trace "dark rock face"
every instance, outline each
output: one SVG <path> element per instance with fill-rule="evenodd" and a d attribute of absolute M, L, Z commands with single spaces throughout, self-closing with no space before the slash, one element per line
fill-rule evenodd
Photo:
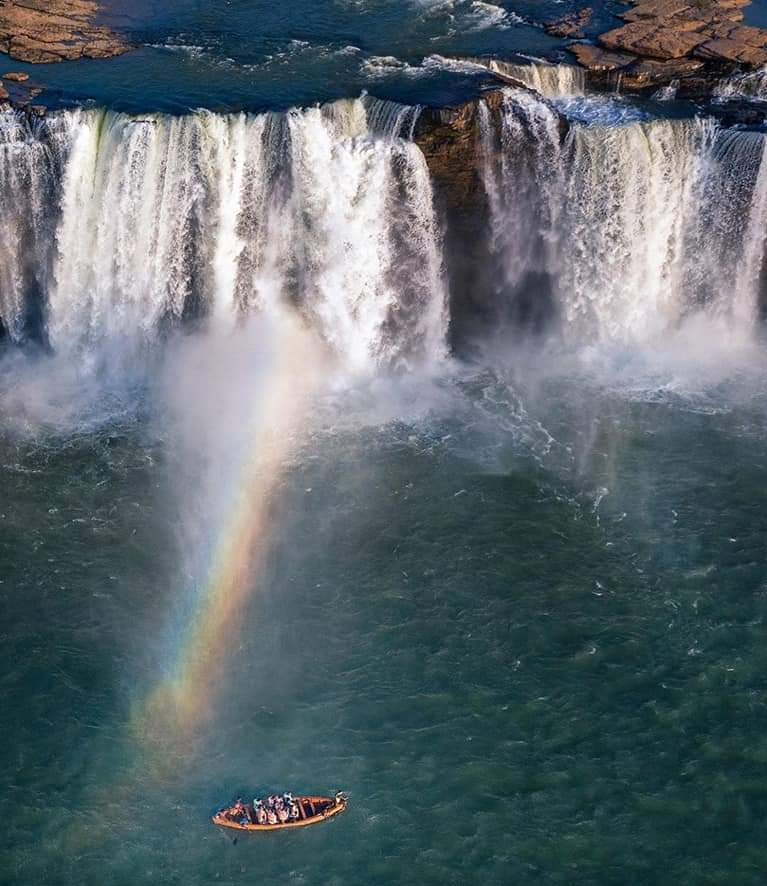
<path fill-rule="evenodd" d="M 472 205 L 482 188 L 477 149 L 479 134 L 478 99 L 454 108 L 442 109 L 426 109 L 421 113 L 413 137 L 426 158 L 433 180 L 447 207 L 453 209 Z M 491 92 L 485 98 L 488 104 L 500 104 L 501 92 Z"/>
<path fill-rule="evenodd" d="M 457 107 L 446 109 L 425 109 L 419 118 L 413 137 L 424 155 L 432 177 L 437 210 L 444 221 L 447 272 L 451 282 L 451 338 L 454 348 L 462 345 L 457 339 L 474 317 L 482 316 L 483 293 L 487 291 L 488 281 L 484 279 L 489 231 L 489 212 L 481 175 L 479 143 L 480 136 L 479 99 Z M 501 92 L 487 94 L 485 101 L 498 106 L 502 100 Z"/>
<path fill-rule="evenodd" d="M 31 63 L 47 63 L 84 58 L 107 58 L 122 54 L 130 48 L 118 35 L 106 28 L 93 24 L 99 9 L 97 0 L 0 0 L 0 50 L 15 59 Z"/>
<path fill-rule="evenodd" d="M 493 135 L 489 152 L 492 156 L 501 151 L 499 132 L 505 96 L 501 89 L 484 94 L 483 98 L 450 109 L 426 109 L 421 113 L 413 137 L 425 156 L 434 187 L 436 207 L 443 221 L 447 272 L 451 283 L 450 332 L 451 345 L 457 353 L 469 353 L 473 342 L 510 317 L 500 317 L 497 293 L 501 272 L 493 256 L 490 225 L 491 214 L 483 178 L 487 144 L 483 146 L 480 105 L 484 105 L 484 121 Z M 518 294 L 510 310 L 515 312 L 515 323 L 532 328 L 543 327 L 541 292 L 546 289 L 546 281 L 541 279 L 523 281 L 522 289 L 537 298 L 525 300 L 524 293 Z M 564 140 L 569 127 L 565 117 L 559 117 L 559 136 Z M 517 90 L 532 92 L 525 87 L 514 84 Z M 536 101 L 545 101 L 536 94 Z M 538 137 L 531 131 L 531 139 Z"/>

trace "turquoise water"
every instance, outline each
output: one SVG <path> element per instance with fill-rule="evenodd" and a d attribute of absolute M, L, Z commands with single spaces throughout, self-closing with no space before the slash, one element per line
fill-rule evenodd
<path fill-rule="evenodd" d="M 649 126 L 653 114 L 690 117 L 691 109 L 587 97 L 557 99 L 571 119 L 594 123 L 596 136 L 581 133 L 580 174 L 566 200 L 583 208 L 583 225 L 549 232 L 564 241 L 547 270 L 564 275 L 574 254 L 584 261 L 560 287 L 551 339 L 524 342 L 489 325 L 471 363 L 446 356 L 422 329 L 445 294 L 440 273 L 422 276 L 431 256 L 442 266 L 444 216 L 431 217 L 429 177 L 418 178 L 417 152 L 357 129 L 361 103 L 293 117 L 289 175 L 278 189 L 271 177 L 286 157 L 259 151 L 231 121 L 207 120 L 208 143 L 190 121 L 115 121 L 110 144 L 97 117 L 51 116 L 51 140 L 5 121 L 2 237 L 5 310 L 21 280 L 48 334 L 0 342 L 0 735 L 0 884 L 338 884 L 662 884 L 756 886 L 767 868 L 764 620 L 767 615 L 767 374 L 759 326 L 763 143 L 753 134 L 721 133 L 722 150 L 701 155 L 682 127 Z M 52 105 L 102 104 L 131 111 L 288 107 L 363 92 L 414 103 L 452 103 L 482 90 L 484 75 L 444 60 L 474 54 L 565 56 L 539 24 L 570 4 L 399 1 L 295 5 L 189 0 L 172 6 L 144 1 L 116 21 L 142 46 L 119 60 L 34 68 Z M 248 299 L 271 297 L 276 317 L 296 303 L 343 360 L 362 348 L 364 369 L 328 371 L 292 424 L 281 415 L 299 396 L 270 401 L 269 355 L 280 351 L 280 333 L 172 331 L 170 296 L 198 287 L 212 317 L 231 316 L 238 274 Z M 216 647 L 219 670 L 192 695 L 207 717 L 171 728 L 148 699 L 179 670 L 245 491 L 245 502 L 266 500 L 245 601 Z M 525 295 L 545 295 L 526 200 L 546 197 L 561 171 L 551 160 L 550 104 L 530 102 L 529 138 L 509 139 L 506 158 L 528 157 L 540 175 L 521 183 L 514 162 L 499 164 L 492 216 L 499 280 L 491 289 L 502 317 L 525 278 Z M 235 796 L 282 791 L 329 793 L 341 787 L 352 797 L 346 814 L 316 829 L 235 839 L 211 826 L 210 815 Z M 247 458 L 262 442 L 255 419 L 280 430 L 276 468 L 248 483 Z M 289 352 L 295 386 L 316 369 L 309 353 Z M 676 199 L 698 167 L 711 173 L 710 187 Z M 64 172 L 47 170 L 69 138 L 78 150 Z M 61 185 L 68 196 L 60 218 L 46 202 Z M 451 303 L 475 303 L 449 280 Z M 667 248 L 683 234 L 692 238 L 686 253 Z M 382 368 L 397 358 L 409 368 L 398 376 Z M 615 7 L 605 5 L 594 24 L 601 29 Z M 616 207 L 602 231 L 602 204 Z M 347 117 L 351 134 L 332 136 Z"/>
<path fill-rule="evenodd" d="M 187 583 L 182 536 L 207 516 L 191 510 L 185 474 L 156 386 L 100 392 L 82 411 L 56 412 L 51 367 L 3 366 L 16 391 L 39 393 L 33 409 L 4 392 L 2 542 L 3 651 L 2 872 L 9 883 L 238 883 L 247 878 L 307 883 L 758 883 L 765 865 L 764 702 L 765 533 L 767 444 L 763 374 L 757 362 L 710 370 L 708 378 L 676 361 L 648 372 L 649 361 L 620 355 L 599 366 L 567 357 L 492 369 L 460 368 L 434 381 L 394 381 L 322 397 L 273 498 L 268 562 L 222 655 L 227 664 L 214 696 L 215 725 L 148 743 L 131 728 L 131 711 L 168 661 Z M 307 832 L 233 841 L 210 826 L 207 816 L 234 794 L 287 787 L 306 792 L 345 788 L 352 797 L 347 815 Z"/>

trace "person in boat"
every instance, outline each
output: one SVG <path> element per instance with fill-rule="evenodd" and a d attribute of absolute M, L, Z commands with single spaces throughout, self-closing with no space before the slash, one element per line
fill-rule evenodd
<path fill-rule="evenodd" d="M 289 812 L 288 808 L 285 804 L 282 797 L 276 797 L 275 809 L 279 823 L 283 824 L 287 822 L 289 817 Z"/>
<path fill-rule="evenodd" d="M 254 799 L 254 811 L 256 823 L 260 825 L 267 824 L 267 812 L 264 806 L 263 801 L 259 799 Z"/>
<path fill-rule="evenodd" d="M 230 819 L 241 824 L 249 824 L 249 819 L 247 809 L 242 799 L 243 798 L 238 798 L 230 811 L 229 815 Z"/>
<path fill-rule="evenodd" d="M 274 800 L 276 799 L 272 796 L 267 797 L 267 824 L 277 824 L 278 820 Z"/>
<path fill-rule="evenodd" d="M 282 796 L 283 803 L 288 812 L 288 820 L 293 821 L 298 820 L 300 817 L 298 806 L 291 792 L 285 792 Z"/>

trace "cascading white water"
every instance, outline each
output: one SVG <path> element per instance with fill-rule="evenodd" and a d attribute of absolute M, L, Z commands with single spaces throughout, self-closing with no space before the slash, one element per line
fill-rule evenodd
<path fill-rule="evenodd" d="M 48 261 L 47 242 L 52 234 L 49 224 L 48 206 L 56 197 L 56 184 L 59 178 L 62 149 L 66 142 L 66 129 L 58 119 L 46 126 L 47 139 L 39 140 L 34 126 L 24 115 L 5 109 L 0 111 L 0 236 L 0 323 L 12 340 L 20 340 L 24 333 L 27 298 L 30 290 L 44 291 L 47 281 Z"/>
<path fill-rule="evenodd" d="M 767 100 L 767 66 L 755 70 L 734 74 L 720 81 L 714 92 L 714 96 L 720 99 L 749 98 Z"/>
<path fill-rule="evenodd" d="M 32 315 L 42 313 L 48 338 L 55 351 L 87 354 L 126 347 L 130 353 L 186 315 L 203 315 L 225 327 L 246 312 L 296 308 L 352 370 L 436 360 L 444 354 L 447 320 L 440 233 L 425 158 L 410 139 L 419 110 L 365 98 L 283 114 L 156 116 L 141 118 L 95 111 L 68 111 L 37 122 L 9 111 L 0 116 L 0 319 L 11 339 L 22 340 Z M 492 255 L 499 269 L 494 297 L 500 301 L 526 300 L 520 319 L 554 308 L 566 333 L 584 340 L 648 338 L 699 310 L 753 327 L 763 275 L 764 232 L 767 224 L 767 171 L 763 133 L 722 129 L 709 119 L 608 122 L 603 109 L 589 122 L 562 123 L 561 107 L 527 89 L 507 87 L 499 104 L 479 108 L 481 167 L 489 206 Z"/>
<path fill-rule="evenodd" d="M 575 65 L 547 63 L 541 60 L 532 59 L 528 62 L 522 63 L 506 62 L 498 59 L 475 57 L 466 57 L 453 61 L 486 69 L 503 80 L 512 81 L 518 85 L 522 85 L 544 97 L 552 99 L 579 96 L 585 94 L 585 70 Z"/>
<path fill-rule="evenodd" d="M 533 60 L 525 64 L 514 64 L 493 60 L 488 65 L 489 70 L 502 76 L 509 77 L 521 83 L 546 98 L 559 98 L 582 95 L 585 91 L 585 70 L 575 65 L 559 64 L 550 64 Z"/>
<path fill-rule="evenodd" d="M 519 89 L 506 89 L 497 121 L 484 103 L 479 105 L 479 116 L 483 179 L 490 207 L 491 250 L 501 258 L 504 285 L 514 288 L 531 272 L 544 272 L 550 269 L 553 259 L 551 248 L 555 241 L 559 214 L 562 179 L 561 140 L 559 118 L 553 109 L 530 93 Z M 518 150 L 523 143 L 526 150 Z"/>
<path fill-rule="evenodd" d="M 684 310 L 682 275 L 685 258 L 683 248 L 685 231 L 696 211 L 696 183 L 701 172 L 700 153 L 705 127 L 696 122 L 655 121 L 649 124 L 636 123 L 620 127 L 573 127 L 566 148 L 566 216 L 560 260 L 560 300 L 567 323 L 575 330 L 594 329 L 600 337 L 644 337 L 664 328 Z"/>
<path fill-rule="evenodd" d="M 50 123 L 63 131 L 63 167 L 51 278 L 47 287 L 46 330 L 56 351 L 88 351 L 106 342 L 131 348 L 156 338 L 166 324 L 194 312 L 209 314 L 216 323 L 231 323 L 247 310 L 277 310 L 289 304 L 301 311 L 352 370 L 442 357 L 446 323 L 440 232 L 432 203 L 431 183 L 423 156 L 414 144 L 398 137 L 411 131 L 418 110 L 364 98 L 285 114 L 223 116 L 202 112 L 183 117 L 151 116 L 142 119 L 96 111 L 76 111 L 55 116 Z M 32 215 L 25 206 L 0 223 L 0 250 L 18 254 L 22 221 Z M 2 278 L 2 317 L 23 315 L 23 285 Z M 24 190 L 16 180 L 26 167 L 10 162 L 0 167 L 1 187 Z M 43 136 L 21 150 L 34 171 L 36 153 L 49 151 Z M 45 190 L 36 184 L 26 190 L 41 200 Z"/>
<path fill-rule="evenodd" d="M 515 286 L 530 271 L 547 271 L 566 333 L 579 338 L 643 339 L 663 331 L 692 312 L 702 310 L 749 327 L 755 322 L 767 218 L 767 171 L 764 167 L 764 134 L 720 129 L 710 119 L 640 121 L 619 125 L 572 123 L 560 149 L 556 124 L 540 125 L 554 116 L 551 106 L 520 90 L 506 90 L 500 128 L 505 161 L 485 161 L 485 186 L 492 218 L 493 244 L 506 268 L 507 295 L 514 297 Z M 545 246 L 532 253 L 526 244 L 536 241 Z"/>

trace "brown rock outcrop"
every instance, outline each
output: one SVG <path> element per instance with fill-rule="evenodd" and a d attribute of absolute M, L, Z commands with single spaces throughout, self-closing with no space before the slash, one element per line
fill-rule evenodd
<path fill-rule="evenodd" d="M 681 89 L 689 95 L 700 95 L 706 88 L 706 77 L 711 81 L 733 70 L 735 66 L 755 67 L 767 64 L 767 30 L 739 24 L 743 17 L 743 10 L 752 0 L 638 0 L 621 16 L 626 23 L 599 36 L 600 47 L 580 43 L 570 48 L 580 63 L 597 77 L 611 83 L 619 73 L 622 87 L 639 90 L 677 80 L 688 83 L 689 90 Z"/>
<path fill-rule="evenodd" d="M 699 59 L 681 59 L 667 60 L 645 59 L 638 62 L 632 66 L 628 74 L 638 85 L 658 85 L 683 78 L 700 71 L 704 66 L 704 62 Z"/>
<path fill-rule="evenodd" d="M 478 156 L 477 147 L 479 135 L 478 101 L 474 100 L 457 107 L 445 109 L 425 109 L 420 115 L 413 138 L 423 153 L 437 188 L 442 194 L 444 204 L 450 209 L 462 207 L 472 203 L 481 189 L 481 180 L 477 165 Z M 501 93 L 492 91 L 485 97 L 488 104 L 501 102 Z"/>
<path fill-rule="evenodd" d="M 108 58 L 125 52 L 131 47 L 110 29 L 93 24 L 100 7 L 95 0 L 0 0 L 0 50 L 18 60 L 33 63 L 46 63 L 85 58 Z"/>
<path fill-rule="evenodd" d="M 2 79 L 12 82 L 19 83 L 23 83 L 29 79 L 29 75 L 25 73 L 19 72 L 9 72 L 2 75 Z"/>
<path fill-rule="evenodd" d="M 605 33 L 599 37 L 600 43 L 608 49 L 624 51 L 636 56 L 651 57 L 662 59 L 673 59 L 685 57 L 708 38 L 699 32 L 704 26 L 703 22 L 682 21 L 678 26 L 658 25 L 654 22 L 636 21 Z"/>
<path fill-rule="evenodd" d="M 549 22 L 545 26 L 546 32 L 553 36 L 564 38 L 584 38 L 584 29 L 589 23 L 593 16 L 593 9 L 590 7 L 586 7 L 578 11 Z"/>
<path fill-rule="evenodd" d="M 627 53 L 613 52 L 591 44 L 582 43 L 573 45 L 570 49 L 582 66 L 593 72 L 605 72 L 617 70 L 624 68 L 636 61 L 636 56 Z"/>
<path fill-rule="evenodd" d="M 750 44 L 727 38 L 717 38 L 703 42 L 696 47 L 695 54 L 704 59 L 716 59 L 745 64 L 751 66 L 759 66 L 767 63 L 767 52 Z"/>

